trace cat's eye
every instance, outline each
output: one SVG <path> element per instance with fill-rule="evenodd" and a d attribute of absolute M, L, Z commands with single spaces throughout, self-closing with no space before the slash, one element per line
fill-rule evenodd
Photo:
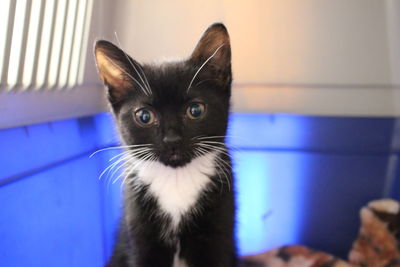
<path fill-rule="evenodd" d="M 144 108 L 135 112 L 135 119 L 140 125 L 144 126 L 148 126 L 153 125 L 156 121 L 155 115 L 153 111 L 152 111 L 148 109 Z"/>
<path fill-rule="evenodd" d="M 191 119 L 196 120 L 194 119 L 199 119 L 203 117 L 205 113 L 205 105 L 201 103 L 193 103 L 189 105 L 186 112 L 187 117 L 188 117 Z"/>

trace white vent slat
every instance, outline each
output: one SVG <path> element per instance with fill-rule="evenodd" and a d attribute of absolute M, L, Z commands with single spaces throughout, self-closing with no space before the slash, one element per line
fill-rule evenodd
<path fill-rule="evenodd" d="M 88 2 L 87 0 L 80 0 L 78 6 L 76 28 L 76 32 L 72 50 L 71 65 L 69 73 L 68 82 L 68 87 L 72 87 L 77 84 L 78 80 L 79 72 L 79 67 L 82 47 L 83 43 L 84 27 L 85 21 Z"/>
<path fill-rule="evenodd" d="M 2 89 L 7 88 L 8 67 L 9 65 L 12 36 L 14 24 L 15 11 L 16 7 L 16 2 L 13 0 L 6 0 L 4 4 L 8 6 L 3 9 L 6 13 L 7 12 L 3 18 L 5 23 L 5 27 L 3 28 L 4 40 L 2 44 L 2 57 L 1 68 L 1 72 L 0 81 Z"/>
<path fill-rule="evenodd" d="M 35 86 L 39 89 L 45 86 L 48 75 L 48 66 L 50 61 L 50 57 L 52 45 L 53 35 L 54 31 L 53 30 L 55 23 L 55 13 L 57 9 L 57 5 L 58 1 L 46 1 L 44 15 L 44 20 L 43 27 L 40 44 L 40 49 L 39 56 L 37 73 Z"/>
<path fill-rule="evenodd" d="M 61 57 L 61 52 L 63 47 L 64 35 L 66 20 L 67 13 L 68 9 L 68 0 L 59 0 L 56 15 L 56 19 L 54 31 L 54 36 L 52 50 L 50 58 L 50 63 L 48 71 L 49 71 L 49 74 L 47 82 L 47 88 L 53 88 L 57 83 L 59 74 Z"/>
<path fill-rule="evenodd" d="M 88 41 L 89 35 L 90 23 L 92 11 L 93 4 L 93 0 L 87 0 L 86 8 L 85 13 L 85 22 L 83 23 L 84 31 L 82 36 L 83 36 L 81 51 L 80 55 L 80 59 L 78 75 L 78 80 L 75 82 L 79 84 L 83 83 L 84 71 Z"/>
<path fill-rule="evenodd" d="M 67 85 L 69 72 L 70 68 L 72 48 L 74 40 L 75 34 L 76 19 L 78 4 L 78 0 L 69 0 L 69 3 L 67 17 L 65 32 L 64 43 L 61 61 L 60 68 L 58 83 L 58 87 L 61 88 L 65 87 Z"/>
<path fill-rule="evenodd" d="M 12 90 L 44 89 L 48 90 L 70 88 L 75 86 L 82 81 L 86 57 L 86 53 L 93 0 L 2 0 L 0 6 L 0 89 L 6 88 Z"/>
<path fill-rule="evenodd" d="M 23 72 L 25 67 L 25 61 L 27 54 L 27 49 L 28 37 L 30 25 L 30 21 L 32 10 L 32 1 L 34 0 L 26 0 L 25 15 L 23 19 L 23 25 L 22 42 L 20 52 L 20 56 L 17 69 L 16 88 L 22 88 L 24 87 L 23 80 Z"/>
<path fill-rule="evenodd" d="M 26 39 L 30 13 L 31 1 L 27 0 L 18 0 L 16 4 L 16 8 L 14 20 L 14 25 L 12 37 L 10 56 L 8 76 L 7 77 L 8 89 L 11 90 L 20 86 L 21 84 L 22 69 L 21 66 L 23 64 L 24 60 L 26 44 Z"/>
<path fill-rule="evenodd" d="M 25 59 L 22 81 L 23 89 L 27 89 L 32 87 L 35 83 L 38 63 L 38 56 L 40 47 L 40 43 L 43 25 L 44 15 L 44 0 L 32 0 L 31 12 L 29 26 L 27 43 Z"/>
<path fill-rule="evenodd" d="M 8 22 L 10 4 L 10 0 L 5 0 L 3 4 L 3 6 L 0 10 L 0 40 L 7 40 L 7 36 Z M 5 63 L 4 56 L 5 52 L 6 42 L 0 42 L 0 88 L 6 87 L 4 83 L 3 85 L 4 80 L 2 78 L 3 70 L 3 66 Z"/>

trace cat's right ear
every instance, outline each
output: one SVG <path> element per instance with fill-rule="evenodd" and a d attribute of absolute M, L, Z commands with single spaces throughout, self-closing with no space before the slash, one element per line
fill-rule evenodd
<path fill-rule="evenodd" d="M 118 102 L 126 95 L 130 88 L 134 87 L 134 83 L 132 69 L 131 64 L 133 64 L 134 60 L 130 58 L 119 48 L 113 44 L 107 41 L 101 40 L 96 42 L 95 47 L 95 51 L 96 64 L 98 69 L 98 73 L 100 78 L 104 84 L 108 87 L 108 92 L 111 103 L 115 103 Z M 136 61 L 135 64 L 139 64 Z"/>

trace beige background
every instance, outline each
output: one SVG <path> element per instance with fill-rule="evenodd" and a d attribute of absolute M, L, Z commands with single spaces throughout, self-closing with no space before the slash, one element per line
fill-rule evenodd
<path fill-rule="evenodd" d="M 234 80 L 233 95 L 233 110 L 239 112 L 291 113 L 324 116 L 400 116 L 400 0 L 189 0 L 94 0 L 83 85 L 74 89 L 57 92 L 32 91 L 9 93 L 0 91 L 0 128 L 89 115 L 108 110 L 104 100 L 104 91 L 97 76 L 93 55 L 93 45 L 96 39 L 106 39 L 115 42 L 114 31 L 116 31 L 124 49 L 138 61 L 155 61 L 165 58 L 181 58 L 189 55 L 205 29 L 212 23 L 217 21 L 226 23 L 232 40 Z"/>
<path fill-rule="evenodd" d="M 114 31 L 117 33 L 124 49 L 138 61 L 156 61 L 163 58 L 181 58 L 189 55 L 204 30 L 212 23 L 218 21 L 224 22 L 230 32 L 233 52 L 234 88 L 233 104 L 236 111 L 297 113 L 319 115 L 370 116 L 400 115 L 400 96 L 398 87 L 399 73 L 399 52 L 400 48 L 398 19 L 400 14 L 399 0 L 380 1 L 374 0 L 259 0 L 241 1 L 237 0 L 153 1 L 116 0 L 104 2 L 100 9 L 102 28 L 99 38 L 104 38 L 115 42 Z"/>

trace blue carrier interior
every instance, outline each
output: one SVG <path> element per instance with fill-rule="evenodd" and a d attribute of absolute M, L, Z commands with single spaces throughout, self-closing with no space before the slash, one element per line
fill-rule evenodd
<path fill-rule="evenodd" d="M 370 200 L 386 197 L 400 199 L 399 147 L 393 142 L 396 126 L 400 121 L 396 118 L 327 117 L 274 114 L 233 113 L 231 117 L 228 138 L 234 163 L 238 207 L 237 228 L 237 241 L 239 253 L 243 255 L 263 251 L 279 245 L 300 243 L 345 257 L 358 230 L 360 208 Z M 0 266 L 103 266 L 110 255 L 121 211 L 121 183 L 114 180 L 118 175 L 98 177 L 110 163 L 109 159 L 121 151 L 113 150 L 98 153 L 89 159 L 93 151 L 118 144 L 118 136 L 114 129 L 111 114 L 103 113 L 94 116 L 50 122 L 0 130 L 0 204 Z"/>

